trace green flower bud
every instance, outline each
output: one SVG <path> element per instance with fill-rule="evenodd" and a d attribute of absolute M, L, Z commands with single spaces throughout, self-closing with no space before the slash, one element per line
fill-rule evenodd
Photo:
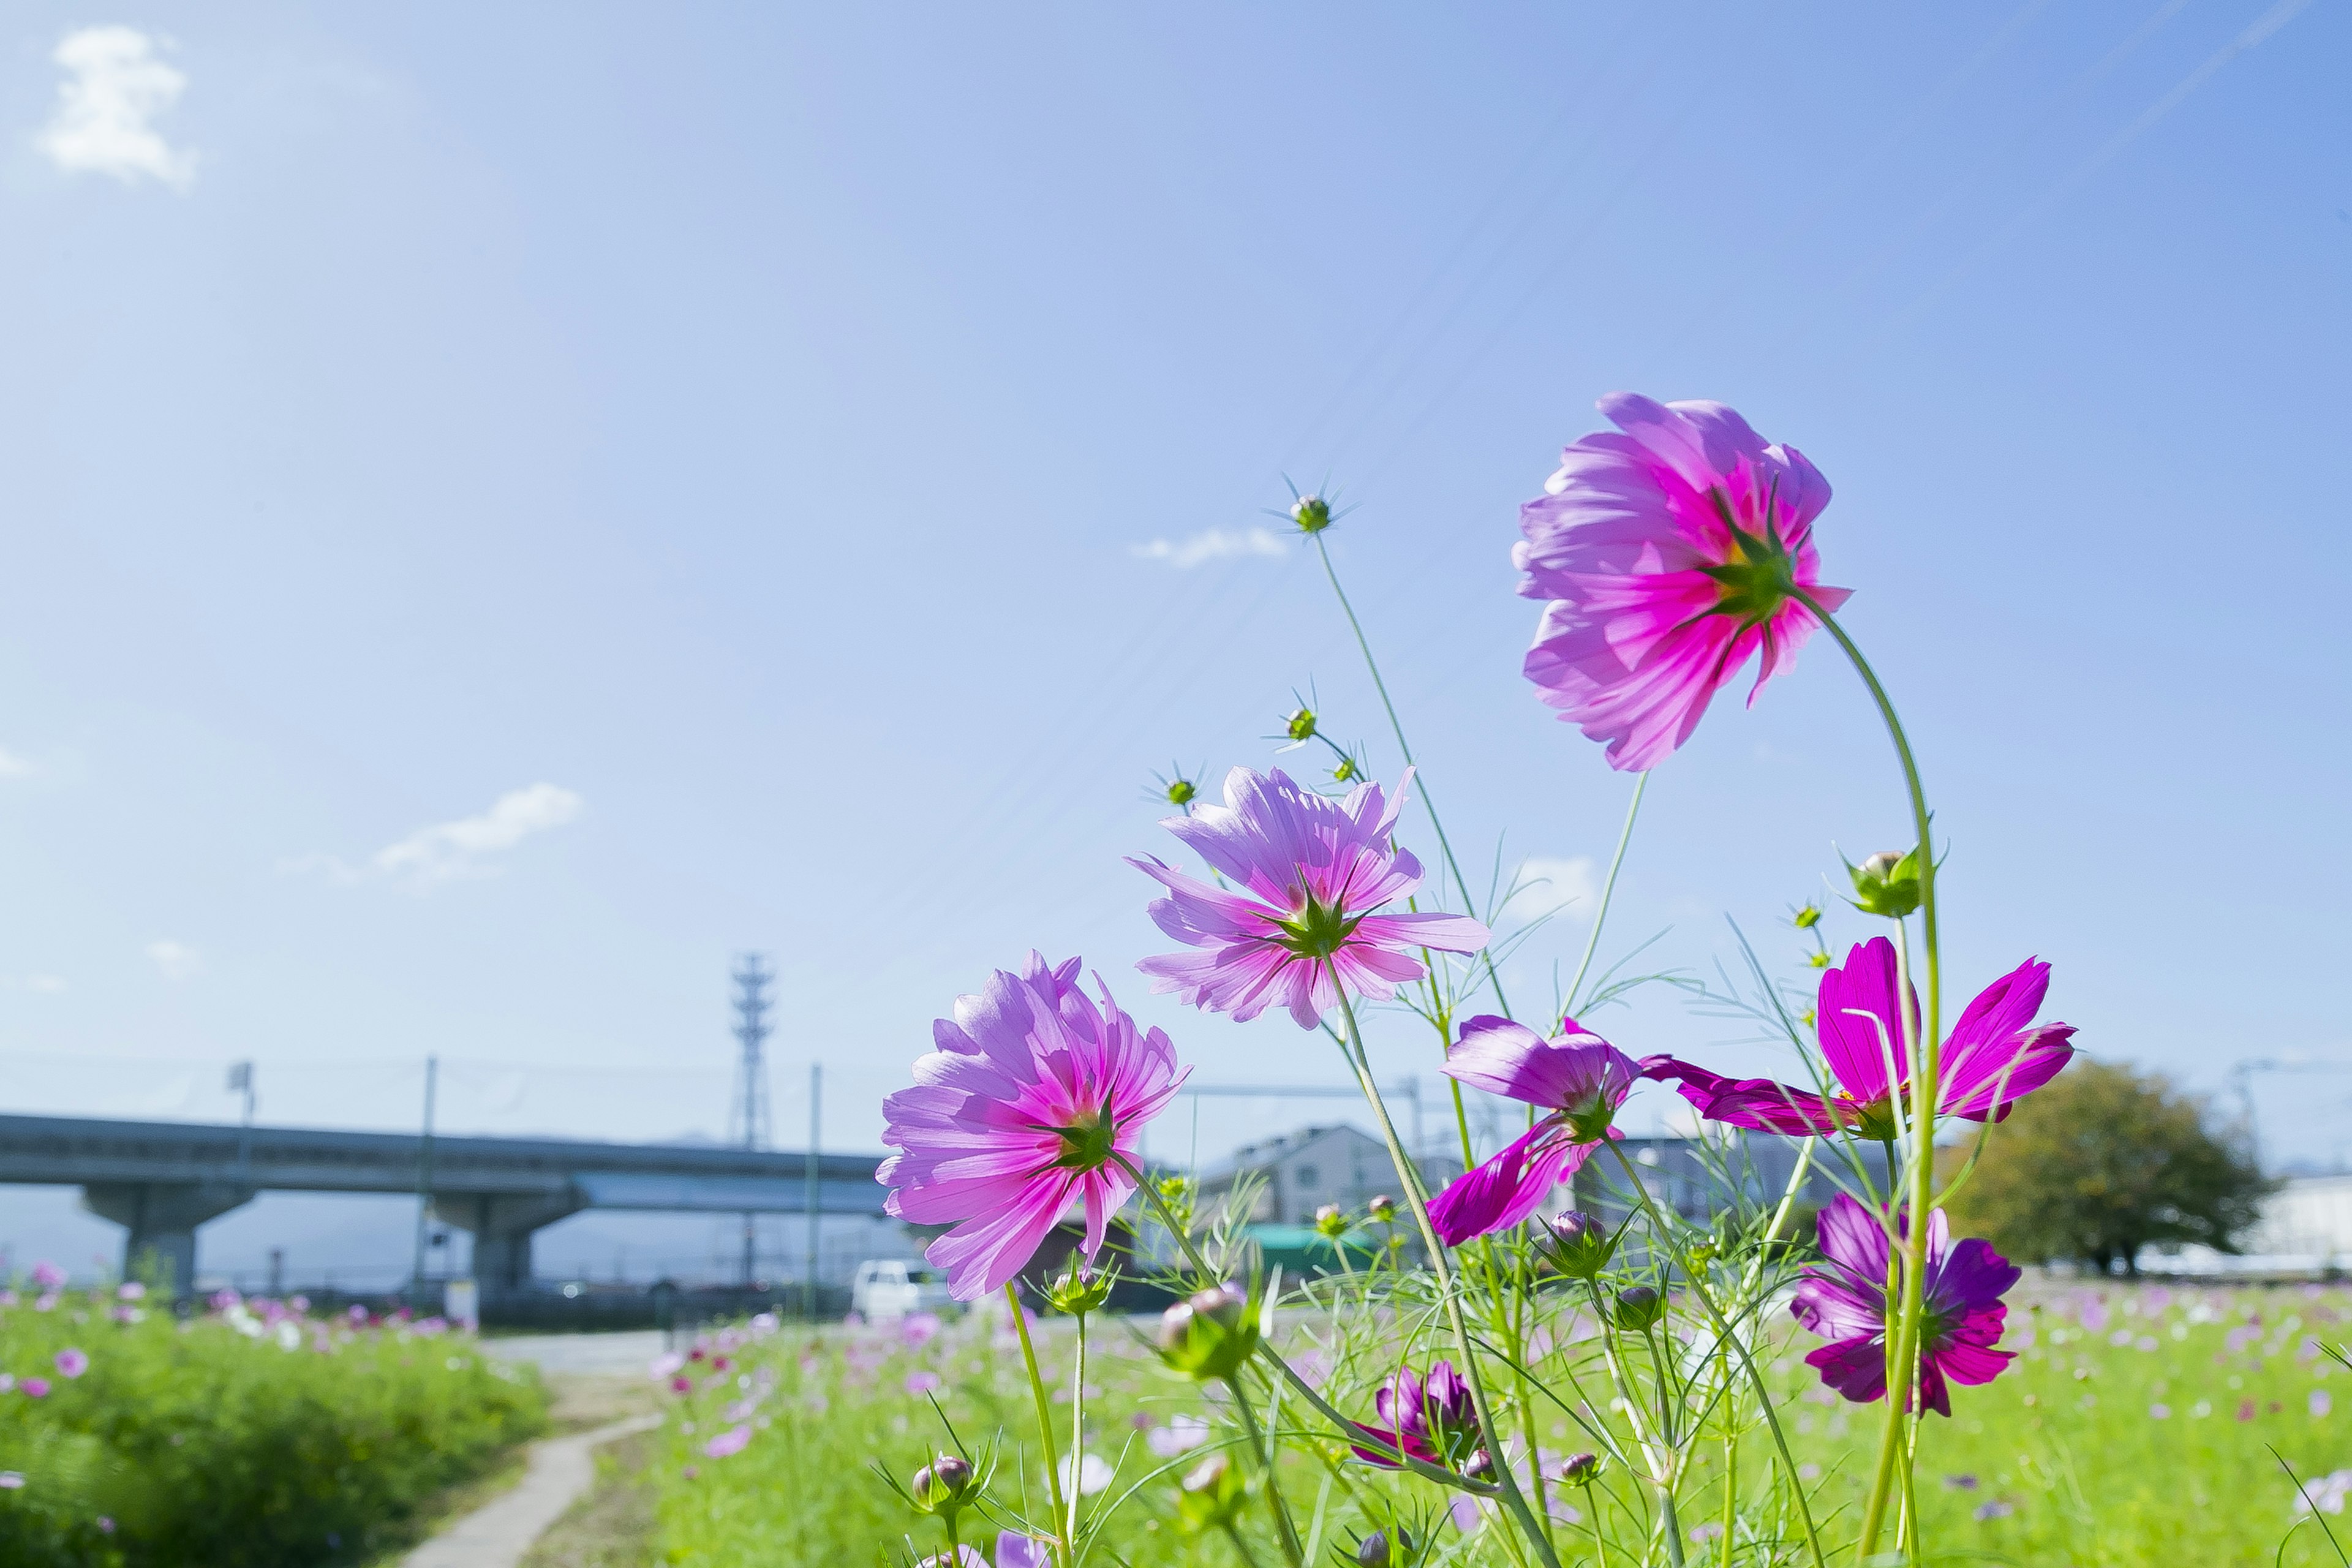
<path fill-rule="evenodd" d="M 1819 969 L 1827 968 L 1832 962 L 1831 955 L 1825 952 L 1817 952 L 1808 956 L 1808 962 L 1811 966 Z"/>
<path fill-rule="evenodd" d="M 1541 1238 L 1545 1255 L 1560 1273 L 1572 1279 L 1593 1279 L 1608 1266 L 1614 1250 L 1615 1241 L 1603 1222 L 1592 1215 L 1570 1209 L 1546 1223 Z"/>
<path fill-rule="evenodd" d="M 1589 1486 L 1598 1479 L 1601 1468 L 1601 1462 L 1598 1456 L 1590 1452 L 1580 1452 L 1569 1458 L 1560 1468 L 1559 1479 L 1569 1484 Z"/>
<path fill-rule="evenodd" d="M 1180 776 L 1168 782 L 1163 792 L 1169 803 L 1179 807 L 1189 805 L 1197 795 L 1197 787 L 1193 782 Z"/>
<path fill-rule="evenodd" d="M 1291 519 L 1301 532 L 1308 534 L 1318 533 L 1329 525 L 1332 520 L 1328 500 L 1317 495 L 1307 494 L 1297 498 L 1290 510 Z"/>
<path fill-rule="evenodd" d="M 1822 917 L 1822 910 L 1816 905 L 1809 902 L 1798 909 L 1793 917 L 1793 923 L 1798 930 L 1809 930 L 1817 925 Z"/>
<path fill-rule="evenodd" d="M 1309 709 L 1302 706 L 1287 716 L 1285 721 L 1286 736 L 1293 742 L 1302 742 L 1315 738 L 1317 732 L 1317 715 Z"/>
<path fill-rule="evenodd" d="M 1391 1223 L 1395 1216 L 1395 1204 L 1393 1198 L 1388 1194 L 1382 1194 L 1375 1195 L 1369 1200 L 1367 1206 L 1368 1216 L 1373 1222 L 1384 1224 Z"/>
<path fill-rule="evenodd" d="M 1104 1272 L 1083 1267 L 1075 1252 L 1064 1274 L 1050 1285 L 1045 1294 L 1048 1304 L 1060 1312 L 1071 1315 L 1081 1315 L 1099 1309 L 1108 1299 L 1116 1281 L 1116 1271 Z"/>
<path fill-rule="evenodd" d="M 1659 1291 L 1651 1287 L 1636 1286 L 1620 1289 L 1614 1298 L 1613 1315 L 1617 1328 L 1628 1331 L 1644 1331 L 1655 1325 L 1664 1315 L 1665 1302 Z"/>
<path fill-rule="evenodd" d="M 1416 1545 L 1408 1531 L 1398 1527 L 1393 1546 L 1386 1531 L 1375 1530 L 1360 1542 L 1353 1559 L 1359 1568 L 1402 1568 L 1412 1559 Z"/>
<path fill-rule="evenodd" d="M 1346 1234 L 1351 1226 L 1351 1222 L 1344 1211 L 1335 1205 L 1324 1205 L 1317 1210 L 1314 1219 L 1315 1230 L 1324 1238 L 1336 1241 Z"/>
<path fill-rule="evenodd" d="M 1902 919 L 1917 910 L 1920 900 L 1919 867 L 1916 849 L 1904 854 L 1885 850 L 1868 857 L 1860 867 L 1847 866 L 1856 895 L 1853 903 L 1866 912 L 1892 919 Z"/>
<path fill-rule="evenodd" d="M 1183 1479 L 1178 1500 L 1178 1521 L 1188 1531 L 1198 1532 L 1227 1525 L 1237 1516 L 1248 1495 L 1247 1477 L 1223 1452 L 1211 1455 Z"/>
<path fill-rule="evenodd" d="M 1332 772 L 1332 779 L 1338 783 L 1348 783 L 1356 779 L 1359 775 L 1358 764 L 1352 755 L 1343 754 Z"/>
<path fill-rule="evenodd" d="M 1202 1290 L 1163 1312 L 1157 1338 L 1161 1358 L 1171 1369 L 1201 1381 L 1227 1379 L 1234 1375 L 1255 1352 L 1260 1338 L 1259 1315 L 1254 1303 L 1227 1285 Z"/>
<path fill-rule="evenodd" d="M 978 1490 L 977 1479 L 971 1464 L 953 1454 L 941 1454 L 929 1465 L 916 1471 L 908 1489 L 917 1508 L 927 1514 L 950 1515 L 974 1499 Z"/>

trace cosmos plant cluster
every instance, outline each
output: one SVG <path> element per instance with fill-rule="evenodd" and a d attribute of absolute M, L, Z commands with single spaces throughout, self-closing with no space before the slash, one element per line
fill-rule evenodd
<path fill-rule="evenodd" d="M 1081 1402 L 1087 1324 L 1118 1270 L 1111 1219 L 1139 1194 L 1177 1260 L 1158 1351 L 1172 1374 L 1218 1385 L 1233 1428 L 1176 1487 L 1180 1522 L 1306 1568 L 1307 1537 L 1284 1481 L 1305 1466 L 1401 1484 L 1345 1489 L 1365 1500 L 1353 1560 L 1370 1566 L 1433 1561 L 1444 1518 L 1471 1505 L 1508 1528 L 1498 1562 L 1684 1562 L 1693 1550 L 1752 1563 L 1922 1561 L 1912 1476 L 1922 1422 L 2005 1370 L 2003 1298 L 2020 1273 L 1982 1241 L 1953 1239 L 1940 1205 L 1969 1166 L 1936 1159 L 1938 1129 L 1973 1138 L 2067 1066 L 2074 1028 L 2040 1019 L 2051 969 L 2031 957 L 1979 990 L 1946 1029 L 1936 845 L 1926 791 L 1894 703 L 1836 616 L 1853 591 L 1825 584 L 1815 533 L 1831 486 L 1794 447 L 1768 443 L 1727 406 L 1612 394 L 1599 406 L 1615 428 L 1579 438 L 1520 518 L 1519 592 L 1543 606 L 1522 670 L 1538 696 L 1637 782 L 1691 739 L 1717 693 L 1756 666 L 1749 702 L 1824 631 L 1850 661 L 1893 745 L 1914 842 L 1849 868 L 1854 907 L 1882 928 L 1836 961 L 1824 944 L 1810 996 L 1763 983 L 1749 1009 L 1780 1028 L 1806 1068 L 1800 1082 L 1734 1078 L 1601 1034 L 1590 1021 L 1620 988 L 1589 979 L 1591 948 L 1558 1012 L 1514 1016 L 1481 919 L 1443 829 L 1411 767 L 1385 785 L 1341 752 L 1336 797 L 1276 771 L 1233 770 L 1216 804 L 1181 785 L 1166 829 L 1196 868 L 1140 853 L 1129 862 L 1157 887 L 1149 914 L 1177 949 L 1137 963 L 1155 990 L 1243 1022 L 1277 1014 L 1338 1057 L 1389 1142 L 1400 1199 L 1381 1201 L 1400 1243 L 1307 1304 L 1381 1325 L 1394 1352 L 1387 1371 L 1353 1389 L 1303 1370 L 1276 1346 L 1278 1291 L 1178 1178 L 1149 1176 L 1139 1163 L 1144 1128 L 1171 1104 L 1189 1071 L 1167 1032 L 1139 1026 L 1080 961 L 1032 954 L 957 1001 L 905 1087 L 886 1100 L 889 1213 L 944 1231 L 928 1253 L 966 1302 L 1003 1296 L 1035 1389 L 1045 1500 L 1003 1472 L 1013 1447 L 948 1443 L 904 1494 L 945 1531 L 943 1563 L 984 1564 L 973 1521 L 994 1522 L 996 1562 L 1078 1568 L 1100 1526 L 1057 1461 L 1055 1429 L 1017 1283 L 1057 1225 L 1083 1216 L 1078 1250 L 1046 1298 L 1076 1321 Z M 1525 1107 L 1524 1131 L 1478 1160 L 1463 1122 L 1464 1173 L 1434 1192 L 1398 1138 L 1365 1056 L 1364 1017 L 1375 1008 L 1432 1025 L 1447 1078 Z M 1706 1148 L 1733 1150 L 1747 1137 L 1801 1141 L 1786 1192 L 1752 1203 L 1728 1180 L 1713 1219 L 1670 1211 L 1622 1148 L 1615 1117 L 1643 1079 L 1671 1085 L 1706 1124 Z M 1827 1390 L 1885 1412 L 1861 1509 L 1827 1520 L 1789 1452 L 1761 1363 L 1791 1318 Z M 1546 1345 L 1597 1335 L 1615 1396 L 1602 1408 L 1550 1385 Z M 1638 1532 L 1571 1501 L 1613 1470 L 1651 1500 Z M 1701 1435 L 1725 1447 L 1720 1520 L 1686 1521 Z M 1785 1245 L 1784 1226 L 1813 1171 L 1839 1183 L 1806 1250 Z M 1416 797 L 1443 853 L 1437 877 L 1397 840 L 1401 818 Z M 1329 569 L 1330 505 L 1307 495 L 1289 513 Z M 1537 1445 L 1538 1423 L 1570 1414 L 1592 1451 L 1557 1456 Z M 1619 1223 L 1572 1206 L 1578 1174 L 1622 1195 Z M 1741 1437 L 1769 1462 L 1736 1483 Z"/>

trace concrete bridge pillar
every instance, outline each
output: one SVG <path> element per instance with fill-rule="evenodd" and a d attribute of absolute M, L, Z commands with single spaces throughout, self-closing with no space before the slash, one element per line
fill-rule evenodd
<path fill-rule="evenodd" d="M 228 1183 L 209 1181 L 198 1183 L 111 1183 L 85 1184 L 81 1203 L 86 1211 L 126 1227 L 123 1269 L 125 1279 L 137 1278 L 152 1268 L 160 1277 L 161 1285 L 175 1298 L 191 1294 L 196 1276 L 196 1226 L 252 1199 L 253 1188 Z"/>
<path fill-rule="evenodd" d="M 579 1195 L 570 1191 L 554 1193 L 436 1194 L 431 1205 L 435 1221 L 470 1232 L 473 1237 L 473 1275 L 484 1298 L 526 1290 L 532 1285 L 532 1237 L 535 1231 L 588 1207 Z"/>

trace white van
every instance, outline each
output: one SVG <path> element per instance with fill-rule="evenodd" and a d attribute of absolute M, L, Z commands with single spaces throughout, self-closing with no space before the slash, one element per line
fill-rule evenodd
<path fill-rule="evenodd" d="M 852 1309 L 868 1321 L 892 1321 L 919 1311 L 940 1311 L 953 1306 L 944 1273 L 925 1264 L 897 1259 L 868 1259 L 858 1265 L 852 1289 Z"/>

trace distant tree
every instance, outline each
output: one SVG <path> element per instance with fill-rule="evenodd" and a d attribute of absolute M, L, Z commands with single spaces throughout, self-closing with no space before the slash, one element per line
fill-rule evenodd
<path fill-rule="evenodd" d="M 1949 1208 L 1956 1231 L 1984 1237 L 2014 1261 L 2075 1259 L 2099 1271 L 2136 1273 L 2138 1252 L 2150 1244 L 2198 1243 L 2230 1252 L 2254 1221 L 2267 1184 L 2251 1162 L 2211 1125 L 2206 1106 L 2158 1075 L 2079 1058 L 2055 1079 L 2021 1102 L 2007 1121 L 1991 1129 L 1979 1165 L 1954 1194 Z M 1973 1140 L 1946 1154 L 1955 1175 Z"/>

